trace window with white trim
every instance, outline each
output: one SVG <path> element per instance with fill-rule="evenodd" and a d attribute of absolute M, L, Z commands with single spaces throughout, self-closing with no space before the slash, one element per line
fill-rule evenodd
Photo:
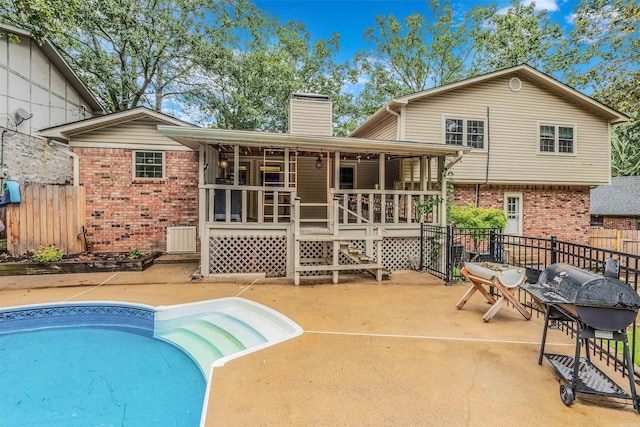
<path fill-rule="evenodd" d="M 504 211 L 507 218 L 507 224 L 504 231 L 505 234 L 511 234 L 520 235 L 522 232 L 522 193 L 504 193 Z"/>
<path fill-rule="evenodd" d="M 133 153 L 134 171 L 134 179 L 160 179 L 164 178 L 164 152 L 142 151 L 136 151 Z"/>
<path fill-rule="evenodd" d="M 540 124 L 539 129 L 539 152 L 546 153 L 573 154 L 575 153 L 575 126 L 544 124 Z"/>
<path fill-rule="evenodd" d="M 485 133 L 485 120 L 477 119 L 451 118 L 445 118 L 445 143 L 451 145 L 466 146 L 477 149 L 484 149 Z"/>

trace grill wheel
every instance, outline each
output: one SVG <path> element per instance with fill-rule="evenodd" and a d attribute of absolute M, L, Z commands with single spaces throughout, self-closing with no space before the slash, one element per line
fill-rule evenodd
<path fill-rule="evenodd" d="M 572 390 L 568 385 L 562 384 L 560 387 L 560 397 L 562 401 L 565 405 L 570 407 L 573 403 L 575 399 L 575 398 L 574 394 Z"/>

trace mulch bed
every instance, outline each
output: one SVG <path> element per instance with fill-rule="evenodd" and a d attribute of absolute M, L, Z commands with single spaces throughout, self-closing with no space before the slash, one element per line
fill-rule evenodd
<path fill-rule="evenodd" d="M 100 253 L 88 253 L 64 255 L 62 261 L 42 263 L 34 262 L 31 255 L 19 256 L 12 256 L 7 253 L 0 253 L 0 276 L 17 275 L 48 274 L 123 271 L 142 271 L 152 265 L 154 261 L 161 253 L 157 252 L 145 254 L 130 260 L 128 252 Z"/>

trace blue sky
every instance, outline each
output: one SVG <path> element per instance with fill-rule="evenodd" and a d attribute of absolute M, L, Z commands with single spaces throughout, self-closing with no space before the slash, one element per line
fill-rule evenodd
<path fill-rule="evenodd" d="M 368 27 L 373 26 L 374 17 L 381 14 L 392 14 L 399 18 L 403 18 L 414 12 L 424 13 L 428 17 L 428 9 L 424 0 L 253 0 L 260 9 L 269 11 L 283 21 L 295 20 L 303 22 L 314 39 L 321 38 L 329 38 L 334 31 L 341 34 L 341 52 L 339 60 L 351 59 L 354 53 L 365 47 L 362 38 L 363 31 Z M 571 25 L 571 15 L 578 0 L 536 0 L 536 8 L 548 10 L 551 20 L 565 26 Z M 451 0 L 455 10 L 462 14 L 475 5 L 491 4 L 490 0 L 484 2 L 461 0 Z M 500 9 L 509 6 L 509 0 L 494 0 Z M 528 4 L 531 0 L 525 0 Z"/>

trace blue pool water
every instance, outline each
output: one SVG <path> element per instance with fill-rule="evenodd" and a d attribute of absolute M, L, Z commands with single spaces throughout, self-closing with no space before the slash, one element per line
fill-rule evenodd
<path fill-rule="evenodd" d="M 142 334 L 113 329 L 80 327 L 46 329 L 16 333 L 0 334 L 0 426 L 199 426 L 205 393 L 205 380 L 195 363 L 183 352 L 170 344 Z"/>

